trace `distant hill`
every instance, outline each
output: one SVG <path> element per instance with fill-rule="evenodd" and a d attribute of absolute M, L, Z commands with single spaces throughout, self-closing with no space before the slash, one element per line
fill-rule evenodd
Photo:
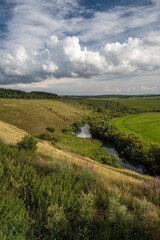
<path fill-rule="evenodd" d="M 60 98 L 57 94 L 51 93 L 46 92 L 38 91 L 27 92 L 19 90 L 9 89 L 0 88 L 0 98 L 14 98 L 21 99 L 19 98 L 26 99 L 55 99 Z"/>
<path fill-rule="evenodd" d="M 79 95 L 80 96 L 76 95 L 78 96 L 74 95 L 65 95 L 64 97 L 80 98 L 117 98 L 121 99 L 126 98 L 153 98 L 157 97 L 160 98 L 160 94 L 151 94 L 135 95 L 117 95 L 113 94 L 115 95 L 81 95 L 83 96 Z"/>

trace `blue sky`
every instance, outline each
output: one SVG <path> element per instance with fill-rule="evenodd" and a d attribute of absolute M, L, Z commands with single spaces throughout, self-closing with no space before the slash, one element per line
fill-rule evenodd
<path fill-rule="evenodd" d="M 160 93 L 160 0 L 142 0 L 138 1 L 116 0 L 111 1 L 85 0 L 7 0 L 0 0 L 0 87 L 4 87 L 29 90 L 51 91 L 60 94 L 91 94 L 129 94 Z"/>

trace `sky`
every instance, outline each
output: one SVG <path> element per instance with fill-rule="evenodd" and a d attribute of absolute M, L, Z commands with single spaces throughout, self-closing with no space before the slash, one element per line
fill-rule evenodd
<path fill-rule="evenodd" d="M 160 0 L 50 0 L 0 0 L 0 87 L 17 89 L 21 89 L 27 91 L 42 91 L 53 92 L 62 95 L 94 95 L 117 94 L 160 94 Z"/>

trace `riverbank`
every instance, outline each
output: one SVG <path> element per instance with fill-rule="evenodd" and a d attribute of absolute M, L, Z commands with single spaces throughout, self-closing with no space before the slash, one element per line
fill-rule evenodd
<path fill-rule="evenodd" d="M 110 122 L 98 119 L 93 121 L 92 122 L 90 126 L 91 126 L 91 131 L 92 135 L 94 138 L 103 139 L 104 142 L 108 142 L 114 145 L 114 147 L 127 161 L 127 162 L 142 166 L 145 169 L 146 173 L 155 176 L 159 176 L 160 174 L 160 146 L 156 144 L 148 144 L 145 142 L 138 136 L 132 133 L 127 135 L 126 133 L 122 132 L 121 132 L 112 124 Z"/>
<path fill-rule="evenodd" d="M 142 168 L 142 166 L 138 166 L 138 165 L 136 166 L 128 162 L 126 158 L 125 160 L 125 157 L 120 156 L 120 155 L 116 149 L 115 149 L 113 145 L 107 142 L 104 142 L 102 146 L 102 150 L 103 148 L 106 152 L 111 154 L 117 157 L 119 161 L 118 162 L 119 165 L 125 168 L 133 171 L 138 173 L 145 174 L 145 169 Z M 89 124 L 85 124 L 83 127 L 79 128 L 76 132 L 77 137 L 82 138 L 92 138 L 92 135 L 90 131 L 90 127 Z"/>

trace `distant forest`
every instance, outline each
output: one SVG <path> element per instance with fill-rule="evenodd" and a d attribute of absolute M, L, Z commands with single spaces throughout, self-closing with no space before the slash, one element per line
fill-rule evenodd
<path fill-rule="evenodd" d="M 0 88 L 0 98 L 14 98 L 21 99 L 19 98 L 28 99 L 55 99 L 60 98 L 57 94 L 45 92 L 37 91 L 27 92 L 19 90 L 8 89 Z"/>
<path fill-rule="evenodd" d="M 83 96 L 79 95 L 78 96 L 74 95 L 65 95 L 65 97 L 80 98 L 117 98 L 122 99 L 127 98 L 125 99 L 130 98 L 153 98 L 151 97 L 156 98 L 154 97 L 160 98 L 160 95 L 158 94 L 152 94 L 136 95 L 118 95 L 114 94 L 116 95 L 81 95 Z"/>

